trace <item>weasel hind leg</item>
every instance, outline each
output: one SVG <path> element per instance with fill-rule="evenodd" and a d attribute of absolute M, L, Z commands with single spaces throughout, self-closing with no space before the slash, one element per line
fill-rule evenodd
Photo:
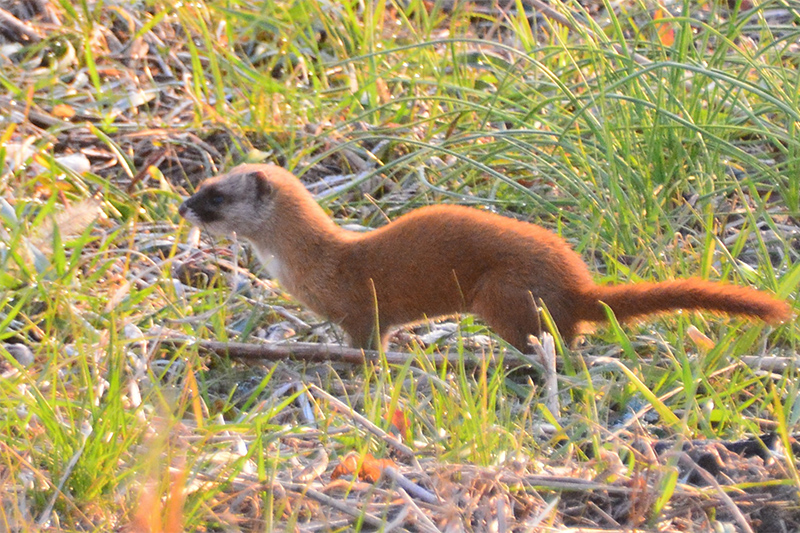
<path fill-rule="evenodd" d="M 499 283 L 486 283 L 476 292 L 470 310 L 479 316 L 501 337 L 523 353 L 530 353 L 529 336 L 533 335 L 538 337 L 542 331 L 547 329 L 544 318 L 540 313 L 535 296 L 527 289 L 501 282 Z M 546 304 L 552 318 L 563 339 L 568 343 L 578 334 L 578 323 L 567 308 L 556 303 Z"/>

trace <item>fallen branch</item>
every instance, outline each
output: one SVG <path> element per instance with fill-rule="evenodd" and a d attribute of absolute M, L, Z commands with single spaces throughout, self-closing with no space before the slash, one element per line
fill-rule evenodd
<path fill-rule="evenodd" d="M 171 345 L 176 347 L 190 345 L 197 346 L 200 351 L 245 361 L 280 361 L 291 359 L 313 362 L 334 362 L 359 365 L 368 362 L 377 363 L 383 360 L 392 365 L 403 365 L 411 358 L 415 359 L 412 364 L 419 367 L 421 362 L 412 353 L 387 351 L 382 353 L 374 350 L 364 350 L 329 344 L 310 343 L 264 344 L 224 342 L 176 337 L 169 337 L 158 340 L 163 344 Z M 754 356 L 743 356 L 737 361 L 755 371 L 784 372 L 792 368 L 800 368 L 800 357 Z M 477 354 L 470 352 L 464 352 L 462 357 L 456 354 L 446 353 L 436 353 L 425 356 L 425 360 L 437 367 L 458 365 L 463 359 L 464 368 L 471 369 L 480 366 L 486 357 L 495 358 L 493 354 Z M 506 352 L 502 360 L 504 366 L 510 368 L 528 369 L 540 373 L 544 370 L 540 362 Z M 588 367 L 607 366 L 609 371 L 614 370 L 612 362 L 620 360 L 607 356 L 595 356 L 583 355 L 582 357 Z M 641 364 L 652 364 L 652 359 L 640 359 Z M 559 358 L 558 365 L 564 364 Z"/>
<path fill-rule="evenodd" d="M 295 359 L 310 362 L 323 362 L 327 361 L 361 365 L 366 362 L 378 363 L 383 360 L 392 365 L 404 365 L 414 354 L 388 351 L 383 353 L 373 350 L 363 350 L 336 345 L 312 343 L 258 344 L 202 340 L 196 341 L 179 338 L 161 339 L 161 343 L 175 346 L 194 345 L 201 351 L 241 360 L 276 361 Z M 457 355 L 436 353 L 426 357 L 435 367 L 458 365 L 462 358 Z M 506 354 L 502 363 L 508 367 L 538 367 L 536 363 Z M 481 356 L 464 351 L 463 362 L 466 368 L 473 368 L 482 364 Z M 420 366 L 416 362 L 411 363 Z M 492 354 L 487 355 L 493 358 Z"/>

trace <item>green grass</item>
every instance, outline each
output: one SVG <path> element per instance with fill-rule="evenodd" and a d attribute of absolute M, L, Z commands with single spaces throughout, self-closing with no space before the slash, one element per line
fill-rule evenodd
<path fill-rule="evenodd" d="M 800 202 L 798 27 L 791 16 L 776 25 L 768 9 L 798 9 L 795 3 L 765 2 L 761 7 L 733 13 L 719 4 L 682 3 L 655 24 L 653 4 L 638 1 L 592 16 L 577 4 L 550 3 L 572 27 L 517 12 L 478 14 L 413 0 L 407 3 L 267 2 L 151 2 L 144 7 L 57 3 L 62 26 L 0 60 L 1 105 L 15 112 L 1 117 L 0 338 L 31 347 L 35 363 L 24 368 L 0 348 L 0 454 L 3 458 L 0 529 L 28 529 L 44 517 L 52 530 L 114 529 L 129 523 L 162 531 L 216 529 L 236 517 L 246 531 L 315 521 L 321 508 L 287 485 L 321 446 L 334 464 L 351 450 L 389 458 L 392 447 L 305 389 L 305 383 L 321 385 L 385 431 L 396 408 L 408 418 L 407 444 L 417 452 L 429 483 L 457 483 L 471 495 L 470 466 L 504 469 L 516 461 L 531 472 L 557 466 L 602 471 L 604 452 L 616 452 L 631 470 L 652 468 L 663 496 L 643 512 L 642 524 L 654 528 L 686 488 L 673 463 L 650 465 L 631 449 L 632 435 L 644 432 L 658 438 L 735 440 L 774 428 L 786 443 L 800 420 L 794 367 L 778 375 L 736 363 L 744 355 L 793 356 L 800 347 L 797 322 L 775 328 L 707 315 L 669 315 L 644 324 L 601 327 L 577 349 L 563 349 L 559 414 L 543 408 L 541 379 L 492 364 L 487 347 L 477 368 L 433 366 L 428 349 L 406 344 L 410 365 L 348 366 L 283 362 L 254 370 L 204 355 L 190 345 L 175 350 L 157 342 L 165 336 L 251 341 L 288 314 L 300 340 L 334 341 L 337 333 L 319 322 L 273 285 L 246 272 L 255 260 L 219 241 L 220 250 L 190 248 L 176 207 L 199 179 L 244 160 L 279 162 L 311 184 L 330 175 L 343 175 L 340 185 L 317 195 L 338 220 L 377 226 L 417 206 L 445 201 L 480 206 L 542 224 L 567 238 L 605 284 L 695 276 L 764 288 L 794 302 L 800 280 L 797 233 Z M 491 333 L 465 316 L 457 340 L 440 348 L 461 352 L 470 335 Z M 197 264 L 206 269 L 199 287 L 180 285 L 175 268 Z M 386 501 L 355 483 L 343 489 L 351 502 Z M 92 162 L 92 172 L 77 173 L 60 157 L 81 152 Z M 800 488 L 793 460 L 777 456 L 790 486 Z M 78 114 L 43 125 L 32 111 L 60 117 L 65 105 Z M 700 347 L 687 332 L 692 325 L 710 338 L 714 346 Z M 674 43 L 659 41 L 658 23 L 672 27 Z M 391 522 L 387 507 L 355 507 Z M 612 354 L 619 361 L 587 366 L 584 359 Z M 10 162 L 23 144 L 31 149 L 15 165 Z M 436 478 L 449 467 L 465 473 Z M 147 63 L 133 53 L 146 45 Z M 646 423 L 625 418 L 638 410 Z"/>

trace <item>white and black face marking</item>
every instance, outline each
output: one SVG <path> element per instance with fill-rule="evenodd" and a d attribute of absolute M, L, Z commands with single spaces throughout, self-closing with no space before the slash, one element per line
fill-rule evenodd
<path fill-rule="evenodd" d="M 235 232 L 245 235 L 268 211 L 270 198 L 273 194 L 273 188 L 267 176 L 260 172 L 234 171 L 232 173 L 208 180 L 202 184 L 198 191 L 183 202 L 179 208 L 179 214 L 192 223 L 203 227 L 213 234 L 221 235 Z"/>

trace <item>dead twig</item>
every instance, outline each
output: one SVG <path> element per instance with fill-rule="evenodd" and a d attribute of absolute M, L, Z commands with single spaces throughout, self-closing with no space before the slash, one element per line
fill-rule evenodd
<path fill-rule="evenodd" d="M 36 30 L 23 22 L 11 13 L 4 9 L 0 8 L 0 33 L 10 40 L 23 44 L 38 43 L 43 39 Z"/>

